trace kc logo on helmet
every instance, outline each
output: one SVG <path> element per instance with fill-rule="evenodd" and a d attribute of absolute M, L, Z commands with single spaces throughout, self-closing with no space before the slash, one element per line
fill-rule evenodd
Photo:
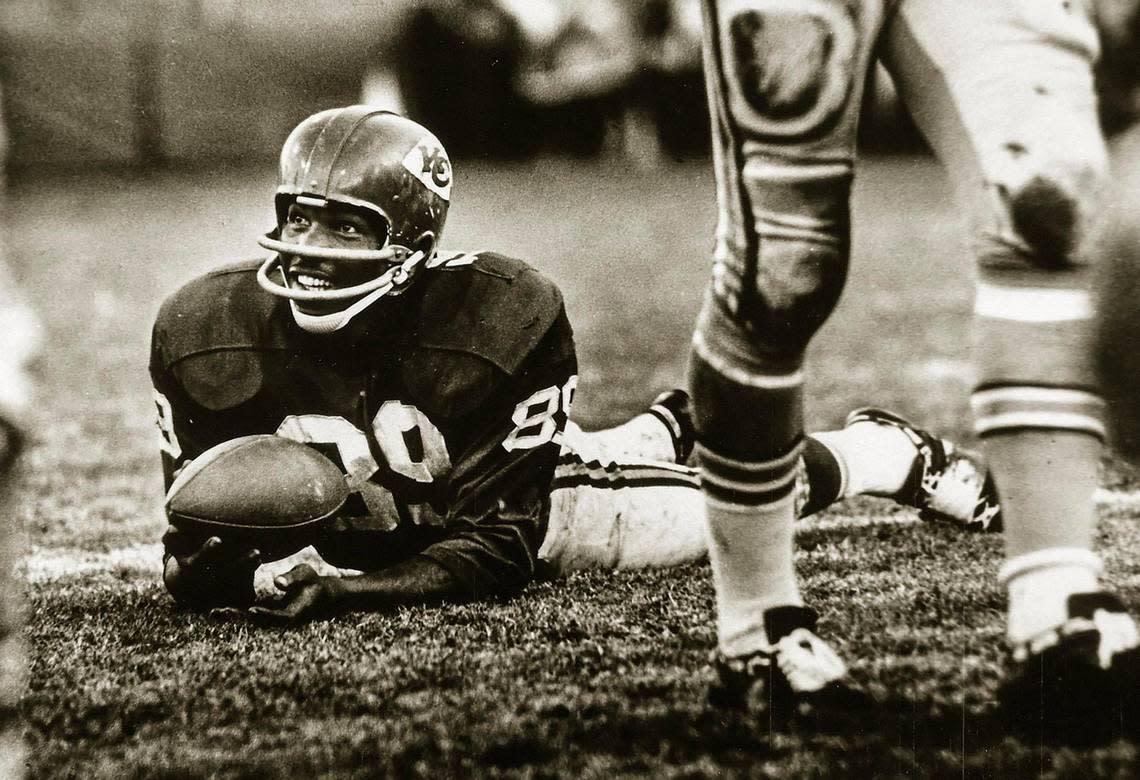
<path fill-rule="evenodd" d="M 430 190 L 449 202 L 452 180 L 452 171 L 450 162 L 441 145 L 433 138 L 425 137 L 411 149 L 402 161 L 405 168 Z"/>

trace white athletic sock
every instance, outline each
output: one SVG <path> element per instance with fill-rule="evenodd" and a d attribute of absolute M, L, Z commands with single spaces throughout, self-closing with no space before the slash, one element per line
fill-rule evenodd
<path fill-rule="evenodd" d="M 826 446 L 835 456 L 845 476 L 842 498 L 860 495 L 890 496 L 901 489 L 911 471 L 917 451 L 910 439 L 897 427 L 864 421 L 840 430 L 817 433 L 811 435 Z"/>
<path fill-rule="evenodd" d="M 763 613 L 772 607 L 803 604 L 793 564 L 794 500 L 789 496 L 777 503 L 758 507 L 748 507 L 711 501 L 706 504 L 709 539 L 709 555 L 717 592 L 719 649 L 727 656 L 736 657 L 767 648 L 769 644 L 764 628 Z"/>
<path fill-rule="evenodd" d="M 651 459 L 673 462 L 676 456 L 676 450 L 672 433 L 659 418 L 647 412 L 639 414 L 617 427 L 598 431 L 592 431 L 585 434 L 591 442 L 586 449 L 595 454 L 604 462 L 628 458 Z"/>
<path fill-rule="evenodd" d="M 1007 638 L 1012 645 L 1021 644 L 1046 631 L 1062 624 L 1068 619 L 1067 602 L 1070 595 L 1099 591 L 1098 578 L 1101 566 L 1100 558 L 1088 549 L 1074 548 L 1051 548 L 1022 554 L 1006 560 L 999 573 L 999 580 L 1007 585 L 1009 598 Z"/>

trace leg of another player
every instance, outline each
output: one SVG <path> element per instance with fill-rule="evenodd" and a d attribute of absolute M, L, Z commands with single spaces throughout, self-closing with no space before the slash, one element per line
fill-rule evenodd
<path fill-rule="evenodd" d="M 591 568 L 622 569 L 671 566 L 703 559 L 707 553 L 705 505 L 701 495 L 698 469 L 684 465 L 695 438 L 689 398 L 682 390 L 671 390 L 658 396 L 646 411 L 615 427 L 586 433 L 571 421 L 564 433 L 563 448 L 553 485 L 550 519 L 540 556 L 552 573 Z M 807 435 L 795 475 L 795 505 L 799 518 L 814 514 L 843 499 L 859 495 L 880 496 L 919 510 L 922 519 L 947 521 L 973 531 L 998 530 L 1001 515 L 991 481 L 977 457 L 887 411 L 869 408 L 852 412 L 844 429 Z"/>
<path fill-rule="evenodd" d="M 972 396 L 975 424 L 1002 497 L 1008 557 L 999 574 L 1010 592 L 1007 634 L 1016 658 L 1026 661 L 1004 690 L 1005 701 L 1034 708 L 1026 720 L 1053 723 L 1052 737 L 1113 723 L 1113 704 L 1130 685 L 1113 677 L 1129 659 L 1136 666 L 1136 628 L 1116 598 L 1098 591 L 1099 559 L 1092 549 L 1095 521 L 1094 492 L 1104 429 L 1093 364 L 1088 219 L 1098 213 L 1096 197 L 1105 170 L 1105 151 L 1096 116 L 1091 65 L 1097 50 L 1096 37 L 1080 3 L 1041 3 L 1032 9 L 1014 1 L 972 0 L 951 4 L 930 0 L 904 2 L 888 33 L 885 56 L 908 105 L 976 214 L 979 281 L 974 308 L 979 385 Z"/>
<path fill-rule="evenodd" d="M 776 724 L 801 704 L 841 688 L 845 667 L 814 633 L 815 614 L 803 606 L 792 557 L 797 474 L 804 445 L 802 412 L 803 358 L 807 343 L 834 307 L 846 275 L 850 236 L 848 199 L 853 175 L 854 142 L 860 95 L 882 12 L 881 3 L 864 2 L 853 15 L 841 4 L 783 4 L 706 0 L 704 7 L 704 64 L 711 113 L 718 214 L 713 276 L 694 332 L 690 369 L 717 610 L 721 684 L 713 696 L 725 704 L 743 704 L 757 687 Z"/>
<path fill-rule="evenodd" d="M 10 474 L 4 473 L 0 478 L 0 509 L 3 513 L 0 528 L 0 719 L 0 776 L 15 778 L 23 777 L 25 752 L 22 725 L 16 716 L 26 685 L 26 655 L 21 617 L 23 608 L 21 595 L 23 587 L 16 573 L 21 548 L 19 529 L 14 521 L 16 515 L 12 510 Z M 6 450 L 9 443 L 5 441 L 5 458 L 15 453 Z"/>

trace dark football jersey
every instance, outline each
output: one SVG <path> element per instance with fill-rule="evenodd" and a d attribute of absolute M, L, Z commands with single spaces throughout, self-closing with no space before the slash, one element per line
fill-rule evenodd
<path fill-rule="evenodd" d="M 295 325 L 288 302 L 264 291 L 256 281 L 257 262 L 220 269 L 190 282 L 164 302 L 153 328 L 150 368 L 158 409 L 167 487 L 182 466 L 217 443 L 244 435 L 273 433 L 309 443 L 340 463 L 354 492 L 343 513 L 316 545 L 326 559 L 337 565 L 373 571 L 420 554 L 442 565 L 475 596 L 517 589 L 531 578 L 549 512 L 549 490 L 576 381 L 576 360 L 571 330 L 558 288 L 523 262 L 492 253 L 440 255 L 404 295 L 377 303 L 343 332 L 314 336 Z"/>

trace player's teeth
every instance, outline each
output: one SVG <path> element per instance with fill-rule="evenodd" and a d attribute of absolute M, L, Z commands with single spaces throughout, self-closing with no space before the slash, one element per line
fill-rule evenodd
<path fill-rule="evenodd" d="M 327 289 L 333 286 L 325 280 L 303 274 L 299 274 L 297 280 L 301 285 L 307 288 L 314 288 Z"/>

